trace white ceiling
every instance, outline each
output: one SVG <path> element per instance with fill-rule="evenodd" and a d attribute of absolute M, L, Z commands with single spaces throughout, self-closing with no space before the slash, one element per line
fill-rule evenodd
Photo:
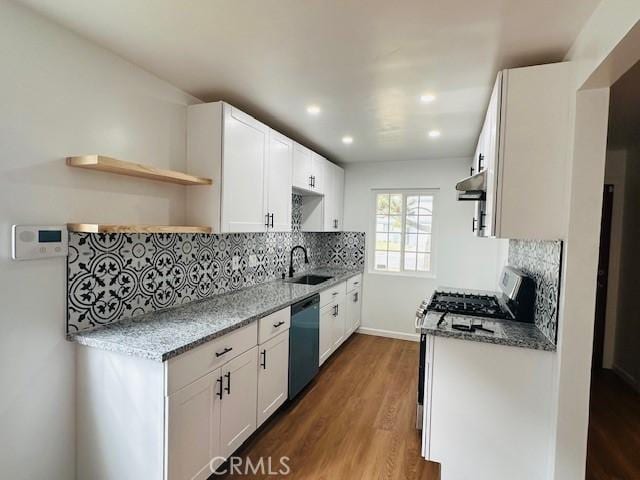
<path fill-rule="evenodd" d="M 208 101 L 224 99 L 284 133 L 339 162 L 405 160 L 469 156 L 473 153 L 493 81 L 499 69 L 561 60 L 599 0 L 130 0 L 21 0 L 25 4 L 203 100 Z M 323 113 L 311 118 L 304 109 L 310 104 L 320 104 Z M 419 98 L 422 93 L 434 93 L 438 98 L 430 104 L 421 104 Z M 443 132 L 439 139 L 428 139 L 427 132 L 433 128 Z M 343 145 L 340 138 L 347 134 L 355 137 L 352 146 Z"/>

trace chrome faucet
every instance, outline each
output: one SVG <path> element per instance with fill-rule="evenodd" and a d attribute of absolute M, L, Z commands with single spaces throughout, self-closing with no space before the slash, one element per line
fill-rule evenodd
<path fill-rule="evenodd" d="M 304 260 L 305 264 L 308 264 L 309 262 L 306 248 L 300 245 L 299 245 L 292 247 L 290 254 L 289 276 L 290 278 L 294 276 L 293 275 L 295 271 L 293 267 L 293 257 L 294 253 L 297 249 L 301 249 L 303 251 L 304 255 Z"/>

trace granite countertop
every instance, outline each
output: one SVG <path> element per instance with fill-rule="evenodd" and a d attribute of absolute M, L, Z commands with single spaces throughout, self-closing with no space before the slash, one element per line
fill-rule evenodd
<path fill-rule="evenodd" d="M 289 283 L 281 280 L 272 281 L 255 286 L 178 306 L 122 320 L 93 330 L 70 335 L 70 339 L 82 345 L 162 362 L 239 328 L 301 300 L 324 290 L 362 272 L 361 270 L 347 269 L 323 268 L 303 273 L 332 276 L 332 279 L 315 286 Z"/>
<path fill-rule="evenodd" d="M 421 333 L 464 340 L 496 344 L 547 351 L 556 351 L 556 347 L 540 330 L 534 323 L 526 323 L 509 320 L 476 317 L 449 313 L 440 327 L 436 326 L 443 312 L 428 311 L 422 323 Z M 480 331 L 470 332 L 460 331 L 452 328 L 453 324 L 471 325 L 472 321 L 476 325 L 482 322 L 483 327 L 493 331 L 494 333 Z M 470 290 L 445 287 L 436 290 L 464 293 L 495 295 L 495 292 L 476 290 Z"/>

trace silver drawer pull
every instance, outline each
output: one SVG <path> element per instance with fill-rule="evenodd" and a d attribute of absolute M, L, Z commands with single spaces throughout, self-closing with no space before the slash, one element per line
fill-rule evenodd
<path fill-rule="evenodd" d="M 219 357 L 224 355 L 229 352 L 233 350 L 233 348 L 231 347 L 227 347 L 221 352 L 216 352 L 216 357 Z"/>
<path fill-rule="evenodd" d="M 285 321 L 281 321 L 275 324 L 272 325 L 274 326 L 272 327 L 277 328 L 285 324 Z"/>
<path fill-rule="evenodd" d="M 336 296 L 340 293 L 338 292 L 333 292 L 332 295 L 334 296 Z"/>
<path fill-rule="evenodd" d="M 360 282 L 358 281 L 359 282 L 354 282 L 353 285 L 356 286 L 354 285 L 359 285 Z"/>

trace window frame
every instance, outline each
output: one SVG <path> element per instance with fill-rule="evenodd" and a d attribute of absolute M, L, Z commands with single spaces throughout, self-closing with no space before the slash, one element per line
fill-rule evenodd
<path fill-rule="evenodd" d="M 368 243 L 367 254 L 368 265 L 367 270 L 368 274 L 408 277 L 431 278 L 433 279 L 437 277 L 437 242 L 438 204 L 439 188 L 413 188 L 409 189 L 395 188 L 372 188 L 370 195 L 369 224 L 369 234 L 371 239 Z M 408 195 L 427 195 L 433 198 L 432 209 L 431 240 L 430 263 L 431 267 L 429 271 L 418 271 L 404 270 L 405 244 L 407 232 L 406 231 L 406 201 Z M 402 224 L 400 258 L 400 271 L 388 271 L 375 269 L 376 236 L 377 212 L 377 194 L 402 194 L 403 203 L 402 206 Z"/>

